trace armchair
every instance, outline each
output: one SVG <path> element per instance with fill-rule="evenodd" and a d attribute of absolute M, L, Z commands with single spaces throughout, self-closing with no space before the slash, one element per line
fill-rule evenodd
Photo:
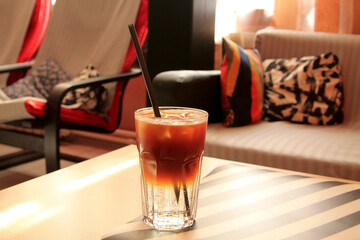
<path fill-rule="evenodd" d="M 46 160 L 46 167 L 48 173 L 60 168 L 59 162 L 60 158 L 76 161 L 84 160 L 76 156 L 69 156 L 59 153 L 59 129 L 63 128 L 110 133 L 117 129 L 121 116 L 121 109 L 123 93 L 129 78 L 141 75 L 140 71 L 130 70 L 136 58 L 127 29 L 128 24 L 135 22 L 141 44 L 145 41 L 147 33 L 147 0 L 126 1 L 112 0 L 105 1 L 97 0 L 57 0 L 51 17 L 46 35 L 31 69 L 35 71 L 45 59 L 53 59 L 73 78 L 89 63 L 93 64 L 103 77 L 94 78 L 73 82 L 64 82 L 54 86 L 47 99 L 25 98 L 19 100 L 15 103 L 27 112 L 16 114 L 6 122 L 7 127 L 0 130 L 0 143 L 12 145 L 39 153 L 34 157 L 25 160 L 30 160 L 44 156 Z M 73 109 L 65 107 L 61 104 L 65 95 L 74 89 L 104 85 L 110 94 L 100 114 L 79 109 Z M 43 129 L 45 134 L 35 135 L 27 132 L 28 128 Z M 3 156 L 0 160 L 7 161 L 11 164 L 11 160 Z M 15 130 L 19 126 L 26 131 Z"/>

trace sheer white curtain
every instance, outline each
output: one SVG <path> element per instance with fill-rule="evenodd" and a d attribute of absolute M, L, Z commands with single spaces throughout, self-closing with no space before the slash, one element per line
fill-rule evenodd
<path fill-rule="evenodd" d="M 254 0 L 250 1 L 240 0 L 217 0 L 216 14 L 215 31 L 215 40 L 217 41 L 221 39 L 221 37 L 226 36 L 229 34 L 243 31 L 247 32 L 252 31 L 256 31 L 261 25 L 261 27 L 269 25 L 272 25 L 271 18 L 273 14 L 274 8 L 274 0 Z"/>
<path fill-rule="evenodd" d="M 215 38 L 217 42 L 224 36 L 235 33 L 240 33 L 255 32 L 260 29 L 268 26 L 272 26 L 283 29 L 290 29 L 304 31 L 317 31 L 339 33 L 360 34 L 360 0 L 217 0 Z"/>
<path fill-rule="evenodd" d="M 240 32 L 255 32 L 260 29 L 269 26 L 287 29 L 293 29 L 305 31 L 314 31 L 315 9 L 315 0 L 254 0 L 250 1 L 242 0 L 217 0 L 216 19 L 215 40 L 219 40 L 223 36 L 233 33 Z"/>

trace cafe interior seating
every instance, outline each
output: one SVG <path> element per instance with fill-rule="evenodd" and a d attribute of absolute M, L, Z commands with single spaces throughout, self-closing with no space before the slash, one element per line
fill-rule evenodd
<path fill-rule="evenodd" d="M 47 93 L 45 99 L 34 97 L 20 97 L 6 101 L 6 104 L 0 103 L 0 115 L 9 117 L 1 123 L 0 136 L 0 143 L 23 148 L 27 154 L 23 158 L 16 155 L 17 163 L 45 157 L 47 173 L 60 169 L 59 158 L 77 161 L 85 160 L 75 156 L 70 156 L 59 152 L 60 133 L 61 128 L 110 133 L 116 130 L 120 122 L 123 93 L 129 79 L 140 75 L 142 71 L 131 69 L 137 57 L 128 31 L 128 25 L 134 23 L 140 43 L 144 44 L 147 34 L 147 0 L 126 1 L 112 0 L 105 1 L 87 0 L 58 0 L 52 10 L 49 24 L 43 41 L 34 61 L 29 63 L 31 67 L 29 76 L 44 88 L 39 90 Z M 62 105 L 64 97 L 76 93 L 79 89 L 86 90 L 98 89 L 102 89 L 108 94 L 100 108 L 87 109 Z M 98 74 L 87 79 L 83 79 L 81 74 L 87 65 Z M 2 168 L 14 164 L 6 155 L 0 158 Z M 46 84 L 56 81 L 60 82 L 50 92 Z M 13 84 L 21 81 L 27 82 L 26 77 Z M 10 84 L 10 92 L 17 88 L 12 89 Z M 81 81 L 74 80 L 81 77 Z M 1 66 L 4 70 L 7 66 Z"/>

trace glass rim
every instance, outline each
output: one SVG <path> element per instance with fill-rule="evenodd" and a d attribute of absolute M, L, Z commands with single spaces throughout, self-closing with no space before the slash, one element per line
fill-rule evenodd
<path fill-rule="evenodd" d="M 174 106 L 159 106 L 159 110 L 171 110 L 171 109 L 175 110 L 186 109 L 190 111 L 195 111 L 202 114 L 196 116 L 192 116 L 185 119 L 201 119 L 209 116 L 208 112 L 202 109 L 190 107 Z M 136 115 L 143 117 L 156 118 L 156 117 L 152 115 L 150 116 L 141 115 L 140 112 L 151 110 L 153 113 L 153 108 L 151 107 L 145 107 L 143 108 L 142 108 L 135 110 L 135 116 L 138 116 Z"/>

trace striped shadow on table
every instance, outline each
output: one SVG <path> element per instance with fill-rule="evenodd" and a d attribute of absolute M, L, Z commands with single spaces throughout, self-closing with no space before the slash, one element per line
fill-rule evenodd
<path fill-rule="evenodd" d="M 202 180 L 199 197 L 199 204 L 196 223 L 192 228 L 176 233 L 156 231 L 145 225 L 140 217 L 129 223 L 119 227 L 114 235 L 103 238 L 107 240 L 131 239 L 247 239 L 360 239 L 360 184 L 348 183 L 321 178 L 317 178 L 289 172 L 282 172 L 274 170 L 253 168 L 240 163 L 225 163 L 215 169 Z"/>

